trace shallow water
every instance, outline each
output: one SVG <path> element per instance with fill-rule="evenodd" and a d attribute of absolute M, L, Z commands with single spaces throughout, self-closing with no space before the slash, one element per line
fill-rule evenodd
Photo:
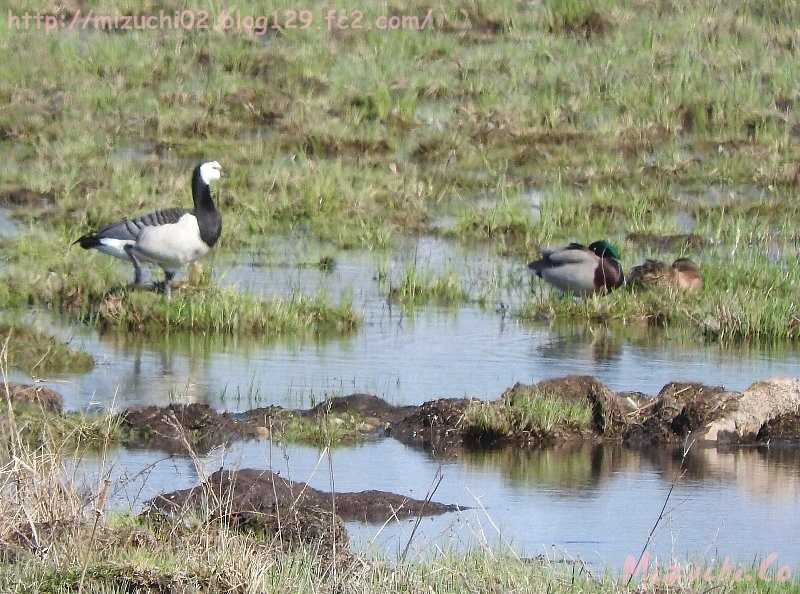
<path fill-rule="evenodd" d="M 680 473 L 680 453 L 663 449 L 644 453 L 615 446 L 587 446 L 526 452 L 508 450 L 469 454 L 441 464 L 444 479 L 432 499 L 473 508 L 422 520 L 411 547 L 412 556 L 430 555 L 436 548 L 463 548 L 487 543 L 495 547 L 508 545 L 521 556 L 544 554 L 552 558 L 580 558 L 596 567 L 620 569 L 627 555 L 638 555 L 661 510 L 671 485 Z M 750 448 L 726 452 L 709 449 L 690 450 L 685 471 L 668 500 L 665 516 L 656 532 L 650 552 L 659 557 L 725 558 L 744 563 L 774 552 L 780 554 L 780 563 L 800 563 L 800 545 L 795 538 L 800 528 L 800 450 Z M 201 473 L 208 474 L 221 468 L 268 468 L 322 490 L 331 490 L 331 476 L 336 491 L 385 490 L 425 499 L 441 463 L 421 451 L 406 447 L 390 438 L 357 446 L 332 450 L 332 475 L 326 458 L 315 448 L 293 445 L 285 448 L 265 442 L 239 443 L 201 458 Z M 112 453 L 106 466 L 125 488 L 112 494 L 111 507 L 139 510 L 144 501 L 160 493 L 197 484 L 200 476 L 190 459 L 153 452 L 121 450 Z M 351 539 L 362 550 L 395 554 L 403 549 L 412 533 L 414 520 L 383 526 L 348 522 Z M 97 475 L 98 459 L 85 458 L 76 476 L 91 483 Z"/>
<path fill-rule="evenodd" d="M 3 208 L 0 208 L 0 239 L 8 239 L 16 237 L 19 233 L 19 228 L 16 222 L 11 219 L 9 211 Z"/>
<path fill-rule="evenodd" d="M 593 374 L 614 389 L 654 393 L 671 380 L 694 380 L 741 390 L 757 380 L 777 376 L 800 376 L 800 363 L 796 351 L 764 348 L 737 349 L 667 340 L 660 331 L 591 329 L 523 323 L 506 314 L 533 290 L 523 262 L 458 247 L 438 238 L 422 238 L 388 255 L 352 251 L 341 255 L 314 244 L 279 243 L 259 253 L 237 257 L 221 255 L 213 265 L 216 282 L 267 296 L 324 291 L 333 302 L 346 297 L 364 317 L 364 324 L 352 337 L 326 336 L 270 341 L 248 338 L 175 335 L 146 340 L 127 334 L 99 334 L 93 330 L 44 317 L 41 322 L 94 355 L 98 365 L 89 374 L 48 378 L 65 397 L 69 409 L 100 405 L 165 404 L 170 401 L 203 402 L 227 410 L 242 410 L 269 403 L 302 408 L 332 393 L 372 392 L 397 404 L 418 404 L 436 397 L 471 395 L 491 399 L 516 382 L 529 382 L 571 374 Z M 396 284 L 411 264 L 425 272 L 457 274 L 471 294 L 488 296 L 484 307 L 473 304 L 458 307 L 428 306 L 409 309 L 387 301 L 388 284 Z M 315 265 L 324 255 L 334 255 L 337 263 L 332 273 L 319 270 Z"/>

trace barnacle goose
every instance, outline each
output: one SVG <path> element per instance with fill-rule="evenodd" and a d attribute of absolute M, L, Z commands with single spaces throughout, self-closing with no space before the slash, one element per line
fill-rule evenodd
<path fill-rule="evenodd" d="M 186 265 L 205 255 L 215 244 L 221 235 L 222 221 L 212 198 L 210 184 L 222 176 L 222 168 L 216 160 L 199 164 L 193 171 L 192 182 L 193 210 L 174 208 L 159 210 L 131 219 L 126 219 L 106 226 L 93 233 L 82 236 L 75 242 L 85 249 L 95 249 L 103 253 L 131 262 L 134 268 L 134 285 L 140 285 L 142 280 L 141 261 L 153 263 L 161 267 L 165 272 L 164 291 L 170 296 L 170 284 L 177 272 Z"/>

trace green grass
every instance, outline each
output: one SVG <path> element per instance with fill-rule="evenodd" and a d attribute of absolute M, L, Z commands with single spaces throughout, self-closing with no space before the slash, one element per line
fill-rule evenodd
<path fill-rule="evenodd" d="M 589 427 L 592 419 L 592 409 L 588 402 L 570 402 L 563 399 L 556 394 L 540 391 L 525 391 L 494 402 L 474 402 L 465 411 L 462 429 L 464 434 L 479 441 L 501 438 L 517 438 L 529 433 L 541 438 L 551 435 L 557 429 L 583 430 Z"/>
<path fill-rule="evenodd" d="M 54 193 L 56 200 L 47 217 L 51 224 L 77 232 L 129 212 L 163 205 L 164 195 L 188 203 L 187 168 L 204 153 L 213 153 L 232 168 L 220 195 L 227 221 L 222 243 L 253 242 L 263 233 L 301 226 L 340 245 L 373 247 L 388 244 L 396 234 L 425 227 L 438 204 L 488 191 L 506 193 L 522 185 L 621 185 L 647 191 L 664 180 L 788 187 L 798 154 L 792 131 L 797 116 L 775 107 L 793 99 L 796 12 L 708 2 L 636 6 L 626 2 L 546 2 L 530 9 L 509 1 L 497 3 L 449 1 L 440 4 L 435 28 L 422 32 L 285 30 L 269 48 L 239 35 L 135 32 L 124 34 L 50 35 L 12 30 L 4 13 L 0 50 L 10 65 L 0 92 L 9 105 L 0 114 L 2 136 L 15 146 L 9 157 L 8 183 Z M 519 231 L 519 217 L 464 222 L 464 231 L 496 235 Z M 402 13 L 425 14 L 427 5 L 407 0 L 394 7 Z M 365 10 L 365 21 L 372 21 L 382 10 L 347 1 L 340 8 Z M 240 7 L 243 14 L 269 13 L 271 2 Z M 102 1 L 93 3 L 97 11 L 117 8 Z M 319 20 L 324 5 L 310 4 Z"/>
<path fill-rule="evenodd" d="M 359 415 L 345 414 L 325 414 L 312 417 L 293 415 L 279 426 L 276 436 L 279 440 L 297 443 L 305 443 L 321 447 L 338 445 L 356 442 L 363 438 L 365 434 L 375 429 L 364 425 L 364 420 Z"/>
<path fill-rule="evenodd" d="M 406 304 L 418 305 L 432 302 L 448 304 L 460 304 L 471 300 L 470 294 L 464 287 L 461 280 L 456 272 L 451 272 L 439 275 L 422 271 L 414 264 L 409 264 L 396 286 L 389 286 L 388 292 L 391 299 Z"/>
<path fill-rule="evenodd" d="M 88 353 L 77 350 L 65 343 L 36 329 L 21 323 L 11 324 L 0 322 L 0 339 L 3 343 L 7 341 L 7 362 L 10 367 L 20 369 L 30 374 L 68 373 L 80 373 L 85 372 L 92 368 L 94 364 L 93 358 Z"/>
<path fill-rule="evenodd" d="M 350 333 L 358 327 L 360 319 L 349 303 L 331 304 L 323 293 L 310 296 L 295 294 L 289 297 L 263 299 L 250 294 L 202 283 L 174 291 L 171 299 L 152 291 L 126 289 L 115 263 L 95 255 L 88 255 L 74 247 L 70 249 L 64 241 L 64 252 L 45 251 L 33 235 L 27 235 L 3 247 L 11 267 L 0 290 L 0 304 L 12 308 L 23 308 L 30 304 L 51 308 L 103 328 L 157 335 L 172 331 L 187 331 L 211 333 L 246 333 L 267 336 L 309 333 Z M 87 265 L 86 257 L 98 265 Z"/>
<path fill-rule="evenodd" d="M 120 443 L 122 435 L 119 416 L 112 414 L 90 414 L 79 412 L 47 412 L 34 405 L 15 405 L 11 412 L 4 402 L 0 407 L 0 430 L 7 440 L 12 431 L 22 439 L 24 443 L 33 448 L 50 447 L 53 443 L 70 451 L 96 450 Z"/>

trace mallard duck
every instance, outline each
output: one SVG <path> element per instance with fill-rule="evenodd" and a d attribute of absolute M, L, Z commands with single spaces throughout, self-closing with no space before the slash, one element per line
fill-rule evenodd
<path fill-rule="evenodd" d="M 542 258 L 529 263 L 527 267 L 547 282 L 563 291 L 579 295 L 588 295 L 596 293 L 606 293 L 622 285 L 624 281 L 624 276 L 616 247 L 605 240 L 592 242 L 588 247 L 578 243 L 572 243 L 561 249 L 541 249 Z"/>
<path fill-rule="evenodd" d="M 690 258 L 678 258 L 670 266 L 659 260 L 648 259 L 642 264 L 631 269 L 629 277 L 628 284 L 635 286 L 671 286 L 686 291 L 695 291 L 703 287 L 703 280 L 698 267 Z"/>

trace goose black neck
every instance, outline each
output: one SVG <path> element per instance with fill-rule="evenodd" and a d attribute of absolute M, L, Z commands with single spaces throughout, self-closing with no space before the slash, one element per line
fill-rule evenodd
<path fill-rule="evenodd" d="M 195 209 L 198 211 L 216 212 L 216 208 L 213 201 L 210 186 L 202 178 L 200 171 L 200 166 L 198 165 L 193 172 L 192 183 L 192 193 Z"/>
<path fill-rule="evenodd" d="M 202 178 L 200 171 L 200 166 L 197 166 L 194 171 L 192 179 L 192 192 L 194 204 L 194 214 L 197 220 L 201 238 L 209 247 L 213 247 L 221 235 L 222 223 L 221 217 L 216 208 L 213 201 L 210 186 Z"/>

